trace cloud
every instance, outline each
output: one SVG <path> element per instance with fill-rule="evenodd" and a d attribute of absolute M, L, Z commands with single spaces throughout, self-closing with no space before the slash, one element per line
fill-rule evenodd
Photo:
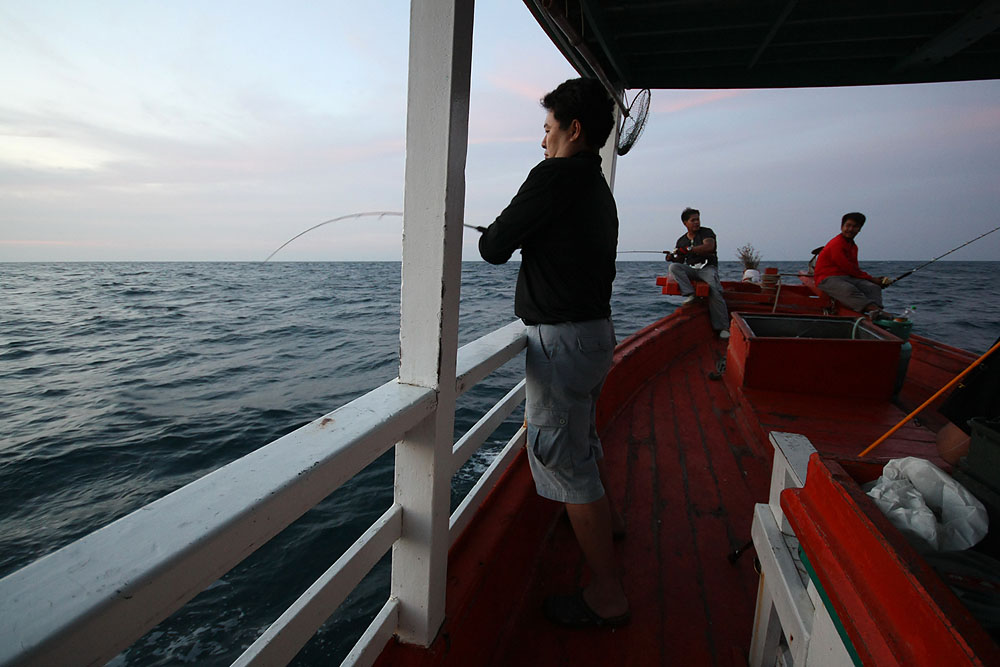
<path fill-rule="evenodd" d="M 745 95 L 749 91 L 739 90 L 719 90 L 694 92 L 662 91 L 652 91 L 650 102 L 650 113 L 676 113 Z"/>

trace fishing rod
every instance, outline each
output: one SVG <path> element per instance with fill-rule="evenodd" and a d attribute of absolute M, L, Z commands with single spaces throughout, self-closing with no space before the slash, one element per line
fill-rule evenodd
<path fill-rule="evenodd" d="M 960 381 L 983 362 L 1000 347 L 1000 340 L 986 352 L 977 359 L 969 366 L 941 388 L 922 404 L 910 413 L 883 435 L 856 456 L 860 458 L 864 457 L 872 450 L 878 446 L 918 414 L 935 400 Z"/>
<path fill-rule="evenodd" d="M 617 254 L 632 254 L 636 253 L 655 254 L 667 254 L 671 252 L 666 250 L 628 250 L 626 251 L 617 251 Z"/>
<path fill-rule="evenodd" d="M 269 260 L 278 252 L 293 241 L 307 233 L 322 226 L 347 219 L 374 216 L 381 218 L 387 216 L 402 216 L 403 212 L 391 211 L 373 211 L 371 212 L 362 212 L 341 216 L 322 222 L 307 229 L 294 236 L 281 245 L 266 258 L 264 262 Z"/>
<path fill-rule="evenodd" d="M 307 229 L 294 236 L 285 242 L 270 254 L 264 261 L 265 263 L 269 260 L 282 249 L 296 239 L 313 230 L 328 224 L 348 219 L 375 216 L 379 218 L 387 216 L 403 216 L 403 212 L 393 211 L 372 211 L 368 212 L 362 212 L 344 215 L 322 222 Z M 486 231 L 485 227 L 471 225 L 463 223 L 463 226 L 482 232 Z"/>
<path fill-rule="evenodd" d="M 917 271 L 942 258 L 996 231 L 1000 230 L 1000 225 L 955 248 L 921 265 L 902 274 L 898 277 L 890 281 L 887 286 L 893 284 Z"/>

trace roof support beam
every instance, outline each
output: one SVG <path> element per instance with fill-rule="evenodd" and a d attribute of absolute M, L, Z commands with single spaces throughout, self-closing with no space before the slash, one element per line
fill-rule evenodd
<path fill-rule="evenodd" d="M 624 52 L 611 43 L 611 38 L 608 34 L 606 15 L 599 3 L 580 0 L 581 10 L 588 23 L 601 49 L 606 53 L 610 67 L 618 73 L 618 80 L 614 83 L 619 84 L 621 88 L 627 87 L 630 74 L 623 60 L 615 56 Z"/>
<path fill-rule="evenodd" d="M 538 15 L 542 16 L 550 27 L 550 34 L 560 34 L 563 48 L 561 49 L 568 57 L 578 53 L 579 59 L 574 58 L 572 63 L 579 72 L 592 72 L 602 84 L 623 113 L 627 115 L 627 109 L 616 86 L 610 81 L 601 64 L 593 54 L 583 39 L 571 23 L 566 15 L 556 10 L 551 3 L 540 0 L 528 0 L 534 5 Z M 551 30 L 553 26 L 559 30 Z"/>
<path fill-rule="evenodd" d="M 797 4 L 798 0 L 789 0 L 780 14 L 772 25 L 767 34 L 748 64 L 746 69 L 752 69 L 756 64 L 762 54 L 770 44 L 781 27 L 785 22 Z"/>
<path fill-rule="evenodd" d="M 926 43 L 911 54 L 897 62 L 892 71 L 899 71 L 905 68 L 935 65 L 954 55 L 1000 27 L 1000 0 L 986 0 L 946 30 Z"/>

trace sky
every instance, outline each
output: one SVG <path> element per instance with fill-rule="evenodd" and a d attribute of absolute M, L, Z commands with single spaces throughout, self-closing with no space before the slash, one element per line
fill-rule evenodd
<path fill-rule="evenodd" d="M 0 261 L 261 261 L 296 234 L 326 220 L 361 212 L 402 210 L 409 2 L 123 1 L 0 0 Z M 801 260 L 838 233 L 841 214 L 859 209 L 869 220 L 858 240 L 862 265 L 866 259 L 926 261 L 1000 225 L 1000 81 L 907 86 L 787 90 L 654 90 L 647 128 L 633 150 L 617 162 L 615 193 L 620 217 L 620 251 L 669 249 L 684 230 L 678 217 L 685 206 L 695 206 L 718 237 L 720 260 L 736 260 L 736 248 L 750 242 L 767 261 Z M 542 155 L 542 95 L 574 73 L 518 0 L 482 0 L 476 4 L 465 222 L 481 226 L 492 222 Z M 401 218 L 368 216 L 325 225 L 286 245 L 271 261 L 399 260 L 401 252 Z M 958 260 L 999 260 L 999 231 L 947 257 Z M 475 231 L 465 231 L 464 259 L 478 260 Z M 656 254 L 628 253 L 620 259 L 658 259 Z"/>

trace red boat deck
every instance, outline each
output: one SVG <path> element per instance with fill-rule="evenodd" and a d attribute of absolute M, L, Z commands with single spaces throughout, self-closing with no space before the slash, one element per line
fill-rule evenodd
<path fill-rule="evenodd" d="M 522 608 L 512 615 L 503 646 L 489 665 L 683 664 L 694 665 L 745 665 L 757 589 L 752 553 L 731 565 L 726 556 L 749 539 L 751 515 L 745 509 L 767 498 L 770 462 L 746 443 L 724 383 L 707 379 L 725 350 L 722 342 L 710 342 L 677 359 L 643 386 L 626 409 L 608 424 L 604 437 L 612 496 L 627 520 L 628 536 L 616 546 L 625 570 L 624 581 L 634 615 L 631 625 L 615 631 L 577 631 L 554 628 L 540 614 L 543 597 L 582 584 L 586 569 L 565 516 L 558 521 L 533 576 Z"/>
<path fill-rule="evenodd" d="M 746 665 L 758 586 L 752 549 L 732 565 L 726 556 L 749 541 L 753 504 L 767 501 L 771 455 L 767 432 L 782 431 L 806 434 L 820 452 L 851 458 L 905 417 L 904 410 L 890 402 L 862 398 L 805 396 L 800 393 L 730 389 L 725 382 L 709 378 L 726 356 L 726 342 L 712 338 L 704 306 L 690 307 L 647 328 L 637 339 L 659 339 L 659 346 L 623 343 L 616 356 L 616 368 L 624 374 L 629 363 L 646 367 L 646 380 L 634 386 L 610 376 L 605 389 L 617 411 L 603 410 L 602 432 L 613 500 L 626 518 L 628 537 L 616 545 L 632 610 L 632 623 L 618 630 L 571 630 L 554 627 L 540 613 L 544 596 L 584 584 L 587 569 L 561 506 L 534 496 L 522 456 L 481 510 L 482 515 L 452 549 L 446 622 L 437 641 L 428 651 L 391 643 L 378 664 L 537 665 Z M 935 435 L 927 428 L 911 422 L 870 455 L 871 461 L 907 455 L 933 456 Z M 770 304 L 750 304 L 745 307 L 770 313 Z M 655 358 L 663 362 L 651 375 L 648 370 Z"/>

